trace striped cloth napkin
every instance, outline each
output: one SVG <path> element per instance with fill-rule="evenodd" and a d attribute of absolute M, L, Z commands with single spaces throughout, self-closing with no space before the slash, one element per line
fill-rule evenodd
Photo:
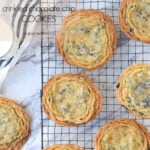
<path fill-rule="evenodd" d="M 35 20 L 27 21 L 28 19 L 32 19 L 41 13 L 37 10 L 34 8 L 39 7 L 40 3 L 39 4 L 40 0 L 6 0 L 4 1 L 0 1 L 0 15 L 6 18 L 11 25 L 12 25 L 17 36 L 19 40 L 19 48 L 16 55 L 12 58 L 8 60 L 0 60 L 0 88 L 8 72 L 19 60 L 22 57 L 23 53 L 27 53 L 26 50 L 29 46 L 38 42 L 39 43 L 40 42 L 40 38 L 38 36 L 35 41 L 35 33 L 34 35 L 32 34 L 38 31 L 40 32 L 40 22 L 38 25 L 37 22 Z M 32 51 L 33 50 L 30 50 L 28 56 L 34 55 Z M 33 43 L 33 39 L 34 37 L 34 41 Z"/>

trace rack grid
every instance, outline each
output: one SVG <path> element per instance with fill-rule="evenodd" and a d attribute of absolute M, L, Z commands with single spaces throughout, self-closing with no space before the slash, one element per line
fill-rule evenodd
<path fill-rule="evenodd" d="M 103 108 L 100 114 L 93 120 L 87 124 L 76 127 L 68 128 L 59 126 L 49 119 L 47 117 L 43 112 L 41 112 L 42 122 L 42 148 L 55 144 L 68 143 L 73 144 L 77 144 L 87 150 L 93 149 L 93 143 L 97 130 L 110 120 L 117 118 L 130 118 L 135 119 L 145 125 L 150 130 L 150 119 L 140 119 L 135 117 L 127 112 L 127 110 L 118 103 L 115 93 L 116 89 L 116 83 L 121 71 L 131 64 L 144 62 L 145 63 L 150 63 L 150 45 L 141 43 L 142 42 L 136 42 L 127 38 L 121 31 L 118 24 L 118 9 L 120 4 L 120 0 L 41 0 L 41 7 L 50 7 L 57 6 L 62 7 L 67 5 L 71 8 L 80 9 L 96 9 L 105 12 L 112 17 L 116 27 L 118 35 L 118 45 L 116 50 L 112 58 L 106 65 L 101 68 L 91 72 L 85 71 L 84 69 L 77 67 L 72 67 L 68 65 L 64 62 L 62 58 L 57 51 L 55 43 L 55 37 L 56 33 L 61 26 L 62 19 L 70 12 L 43 11 L 42 14 L 43 16 L 54 15 L 56 16 L 56 22 L 51 21 L 49 22 L 42 21 L 42 39 L 41 37 L 42 47 L 42 84 L 43 85 L 54 75 L 64 73 L 68 73 L 79 72 L 83 73 L 89 76 L 101 91 L 104 99 L 104 103 Z"/>

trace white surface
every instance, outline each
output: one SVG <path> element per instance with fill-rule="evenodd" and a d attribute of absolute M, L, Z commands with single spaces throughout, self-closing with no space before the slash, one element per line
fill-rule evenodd
<path fill-rule="evenodd" d="M 41 55 L 40 40 L 40 36 L 37 36 L 37 34 L 31 34 L 33 33 L 40 32 L 40 25 L 35 22 L 34 23 L 26 24 L 27 26 L 22 22 L 17 22 L 21 19 L 20 18 L 22 12 L 17 12 L 15 19 L 14 27 L 16 32 L 17 30 L 17 25 L 19 24 L 23 27 L 25 27 L 20 29 L 19 37 L 19 41 L 24 36 L 26 31 L 27 32 L 31 33 L 26 35 L 24 40 L 19 49 L 12 60 L 7 66 L 3 68 L 4 65 L 1 65 L 2 69 L 0 67 L 0 95 L 10 98 L 14 100 L 24 108 L 24 109 L 30 117 L 31 123 L 31 133 L 22 150 L 41 150 L 41 100 L 40 96 L 41 88 L 41 66 L 40 62 Z M 12 4 L 13 2 L 13 6 L 18 4 L 18 1 L 13 0 L 7 0 L 8 4 Z M 25 1 L 21 4 L 22 8 L 27 2 L 29 5 L 29 0 Z M 30 7 L 31 7 L 36 0 L 33 0 L 31 4 L 30 2 Z M 7 13 L 3 16 L 11 15 Z M 4 1 L 0 3 L 4 5 Z M 36 15 L 40 12 L 36 12 L 35 16 Z M 28 14 L 28 11 L 24 13 Z M 21 30 L 25 28 L 26 29 L 27 30 Z M 3 64 L 7 64 L 7 60 L 6 63 Z"/>
<path fill-rule="evenodd" d="M 10 98 L 14 99 L 18 99 L 18 100 L 22 99 L 27 98 L 35 94 L 40 87 L 41 83 L 40 77 L 40 73 L 39 66 L 34 65 L 32 62 L 21 62 L 12 69 L 14 70 L 11 70 L 7 76 L 7 77 L 3 84 L 2 89 L 2 94 Z M 34 72 L 34 76 L 33 74 Z"/>
<path fill-rule="evenodd" d="M 0 17 L 0 27 L 1 25 L 0 32 L 0 57 L 4 56 L 10 49 L 11 51 L 11 49 L 13 42 L 13 32 L 10 25 L 3 19 Z"/>
<path fill-rule="evenodd" d="M 40 97 L 41 85 L 41 78 L 40 53 L 40 47 L 39 43 L 32 43 L 30 46 L 26 47 L 26 50 L 22 55 L 19 61 L 8 73 L 2 85 L 1 84 L 0 94 L 6 97 L 10 98 L 14 100 L 24 108 L 24 109 L 30 117 L 31 123 L 31 134 L 29 137 L 22 150 L 41 150 L 41 101 Z M 34 44 L 36 44 L 36 49 L 34 45 Z"/>

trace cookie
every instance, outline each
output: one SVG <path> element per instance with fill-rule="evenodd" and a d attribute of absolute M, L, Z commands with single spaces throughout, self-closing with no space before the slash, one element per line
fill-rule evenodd
<path fill-rule="evenodd" d="M 64 74 L 56 75 L 49 80 L 45 85 L 43 90 L 42 103 L 43 109 L 47 116 L 58 124 L 60 125 L 69 127 L 74 126 L 80 125 L 88 122 L 96 117 L 96 116 L 100 111 L 102 107 L 102 96 L 100 92 L 97 88 L 92 82 L 89 78 L 89 77 L 83 74 L 79 73 L 74 73 L 76 74 Z"/>
<path fill-rule="evenodd" d="M 28 116 L 22 108 L 15 102 L 6 98 L 2 97 L 0 97 L 0 150 L 20 150 L 23 145 L 27 139 L 29 135 L 30 131 L 30 127 L 29 118 Z"/>
<path fill-rule="evenodd" d="M 119 23 L 122 30 L 128 37 L 134 40 L 139 41 L 146 43 L 150 43 L 150 7 L 150 0 L 122 0 L 122 1 L 119 12 Z"/>
<path fill-rule="evenodd" d="M 135 64 L 126 68 L 121 74 L 118 81 L 117 92 L 117 96 L 120 103 L 127 108 L 128 111 L 134 115 L 141 118 L 150 118 L 150 65 L 148 64 Z"/>
<path fill-rule="evenodd" d="M 114 24 L 110 17 L 106 14 L 100 11 L 94 10 L 78 10 L 74 12 L 73 12 L 64 19 L 61 29 L 58 32 L 56 36 L 56 42 L 57 48 L 59 52 L 67 63 L 70 65 L 74 66 L 78 66 L 90 71 L 98 68 L 103 66 L 112 56 L 116 48 L 117 42 L 117 36 Z"/>
<path fill-rule="evenodd" d="M 84 150 L 82 148 L 77 145 L 73 144 L 56 144 L 54 145 L 46 148 L 43 150 Z"/>
<path fill-rule="evenodd" d="M 131 119 L 124 118 L 122 119 L 116 119 L 111 121 L 105 125 L 97 132 L 95 142 L 95 149 L 98 150 L 148 150 L 150 147 L 149 141 L 150 137 L 148 133 L 148 130 L 140 123 L 136 121 Z"/>

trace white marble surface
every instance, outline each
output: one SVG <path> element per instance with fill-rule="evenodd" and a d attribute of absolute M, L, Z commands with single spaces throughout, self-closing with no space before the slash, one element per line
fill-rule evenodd
<path fill-rule="evenodd" d="M 31 118 L 31 133 L 28 140 L 24 145 L 23 150 L 41 150 L 41 59 L 41 42 L 40 44 L 41 37 L 40 35 L 32 34 L 38 32 L 40 33 L 41 29 L 40 22 L 39 24 L 35 22 L 30 23 L 26 24 L 26 23 L 21 21 L 22 16 L 31 14 L 35 16 L 40 14 L 38 11 L 34 12 L 24 11 L 26 12 L 18 11 L 2 12 L 3 7 L 14 7 L 18 5 L 19 7 L 23 7 L 27 4 L 29 8 L 36 4 L 36 5 L 40 2 L 36 0 L 29 1 L 31 0 L 22 1 L 24 0 L 8 0 L 0 2 L 0 15 L 4 16 L 13 26 L 14 30 L 17 35 L 21 45 L 17 53 L 10 63 L 4 68 L 0 68 L 0 95 L 10 98 L 14 100 L 20 104 L 25 110 Z"/>
<path fill-rule="evenodd" d="M 24 108 L 29 115 L 31 119 L 31 134 L 28 140 L 23 148 L 23 150 L 41 150 L 41 104 L 40 100 L 41 83 L 41 79 L 40 54 L 40 45 L 38 45 L 34 48 L 29 46 L 25 53 L 22 56 L 19 61 L 8 73 L 1 87 L 1 91 L 0 91 L 3 96 L 8 97 L 15 100 L 16 101 Z M 29 52 L 32 51 L 32 53 Z M 35 55 L 30 55 L 33 54 Z"/>

